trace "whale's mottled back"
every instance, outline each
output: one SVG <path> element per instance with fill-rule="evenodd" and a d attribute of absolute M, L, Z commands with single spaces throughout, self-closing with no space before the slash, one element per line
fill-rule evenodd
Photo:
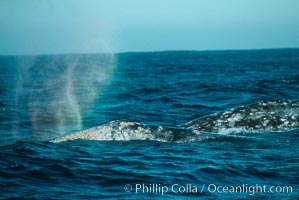
<path fill-rule="evenodd" d="M 155 126 L 145 125 L 135 122 L 115 120 L 103 125 L 95 127 L 64 136 L 51 141 L 55 143 L 79 139 L 84 140 L 89 140 L 112 141 L 118 141 L 141 140 L 151 140 L 164 142 L 169 141 L 189 141 L 195 138 L 198 133 L 199 132 L 195 130 L 165 127 L 159 126 Z"/>
<path fill-rule="evenodd" d="M 272 101 L 262 101 L 257 103 L 232 109 L 231 110 L 196 119 L 181 126 L 181 128 L 194 129 L 206 132 L 212 132 L 216 133 L 224 130 L 231 129 L 241 129 L 245 131 L 274 132 L 278 132 L 287 131 L 299 128 L 299 101 L 276 100 Z"/>

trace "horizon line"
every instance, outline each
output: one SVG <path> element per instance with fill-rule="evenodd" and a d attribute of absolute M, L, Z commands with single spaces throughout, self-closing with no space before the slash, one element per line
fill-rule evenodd
<path fill-rule="evenodd" d="M 254 48 L 234 49 L 197 49 L 199 50 L 190 49 L 164 50 L 159 50 L 139 51 L 129 51 L 109 52 L 86 52 L 82 53 L 78 52 L 52 53 L 39 53 L 33 54 L 35 53 L 21 54 L 0 54 L 0 56 L 48 56 L 70 55 L 82 55 L 101 54 L 132 54 L 145 53 L 149 53 L 178 52 L 211 52 L 216 51 L 214 52 L 221 51 L 254 51 L 273 50 L 294 50 L 299 49 L 299 47 L 280 47 L 276 48 Z"/>

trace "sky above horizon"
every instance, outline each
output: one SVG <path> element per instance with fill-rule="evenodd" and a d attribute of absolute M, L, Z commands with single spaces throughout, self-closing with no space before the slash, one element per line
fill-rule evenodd
<path fill-rule="evenodd" d="M 138 51 L 187 50 L 255 49 L 270 48 L 299 48 L 299 0 L 293 0 L 161 0 L 61 0 L 30 0 L 26 1 L 16 0 L 1 0 L 0 5 L 0 54 L 44 54 L 77 53 L 117 52 Z"/>

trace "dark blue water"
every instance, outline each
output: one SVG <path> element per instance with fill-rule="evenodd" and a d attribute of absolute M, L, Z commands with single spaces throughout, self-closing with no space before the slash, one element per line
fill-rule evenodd
<path fill-rule="evenodd" d="M 278 50 L 184 52 L 127 53 L 114 55 L 63 55 L 41 56 L 0 56 L 0 135 L 0 199 L 99 199 L 103 198 L 124 199 L 180 198 L 229 199 L 297 199 L 299 195 L 299 150 L 298 129 L 286 132 L 266 132 L 251 134 L 241 132 L 237 134 L 220 134 L 197 141 L 189 142 L 127 141 L 95 141 L 81 140 L 58 143 L 48 141 L 76 131 L 107 123 L 113 120 L 126 120 L 156 126 L 176 127 L 196 118 L 265 100 L 283 99 L 298 102 L 299 92 L 299 49 L 280 49 Z M 231 192 L 221 190 L 225 187 L 240 186 L 247 187 L 247 191 Z M 266 191 L 255 192 L 248 187 L 266 186 Z M 153 186 L 169 190 L 162 195 L 161 191 L 148 190 Z M 132 187 L 132 192 L 126 192 L 123 187 L 129 183 Z M 271 193 L 268 189 L 273 185 L 279 192 Z M 292 191 L 282 191 L 283 186 L 291 186 Z M 149 187 L 135 191 L 139 184 Z M 188 190 L 188 185 L 197 188 L 197 192 Z M 217 193 L 215 186 L 220 189 Z"/>

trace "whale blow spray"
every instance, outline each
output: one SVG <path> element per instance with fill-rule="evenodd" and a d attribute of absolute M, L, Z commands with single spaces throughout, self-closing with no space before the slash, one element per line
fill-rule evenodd
<path fill-rule="evenodd" d="M 16 88 L 16 95 L 15 99 L 17 110 L 24 110 L 17 107 L 21 105 L 26 106 L 26 112 L 21 113 L 17 113 L 16 119 L 20 121 L 16 124 L 27 123 L 32 123 L 32 131 L 41 133 L 46 130 L 62 133 L 72 130 L 80 130 L 82 126 L 84 115 L 91 111 L 96 99 L 100 96 L 101 92 L 109 83 L 112 76 L 115 64 L 115 56 L 112 54 L 92 54 L 88 55 L 56 55 L 52 56 L 20 57 L 18 73 L 19 73 Z M 44 137 L 38 133 L 33 136 Z M 17 126 L 14 131 L 17 132 Z"/>

